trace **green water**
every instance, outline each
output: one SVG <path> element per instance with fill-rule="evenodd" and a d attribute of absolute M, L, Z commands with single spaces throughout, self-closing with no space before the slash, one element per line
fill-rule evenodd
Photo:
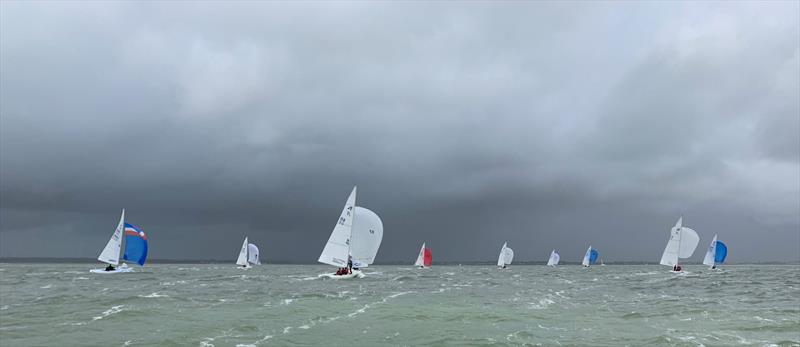
<path fill-rule="evenodd" d="M 135 273 L 108 275 L 89 274 L 88 270 L 99 265 L 53 264 L 0 264 L 0 346 L 9 346 L 377 346 L 464 346 L 571 345 L 614 346 L 675 345 L 679 346 L 800 345 L 800 266 L 725 266 L 723 271 L 709 271 L 703 266 L 686 266 L 687 274 L 675 275 L 662 266 L 597 266 L 586 269 L 572 264 L 553 268 L 542 266 L 514 266 L 502 271 L 492 266 L 435 266 L 424 271 L 407 266 L 375 266 L 366 270 L 367 278 L 352 280 L 317 279 L 317 274 L 332 270 L 325 266 L 293 265 L 265 265 L 244 271 L 227 265 L 149 265 Z"/>

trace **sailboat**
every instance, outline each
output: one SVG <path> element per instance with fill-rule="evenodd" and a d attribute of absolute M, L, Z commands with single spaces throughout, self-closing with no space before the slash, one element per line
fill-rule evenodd
<path fill-rule="evenodd" d="M 586 252 L 582 261 L 582 265 L 585 267 L 589 267 L 592 264 L 596 264 L 599 256 L 599 252 L 590 245 Z"/>
<path fill-rule="evenodd" d="M 248 242 L 248 238 L 246 237 L 242 245 L 236 264 L 242 267 L 239 267 L 243 269 L 248 269 L 252 267 L 251 265 L 260 265 L 261 263 L 259 257 L 259 250 L 257 246 L 253 244 Z"/>
<path fill-rule="evenodd" d="M 354 187 L 326 244 L 318 260 L 321 263 L 347 269 L 346 274 L 322 274 L 318 276 L 338 279 L 361 278 L 365 276 L 359 268 L 364 268 L 373 263 L 382 240 L 383 232 L 383 225 L 381 219 L 373 211 L 356 205 L 356 198 L 357 188 Z"/>
<path fill-rule="evenodd" d="M 709 246 L 703 262 L 703 264 L 708 265 L 710 269 L 717 269 L 716 265 L 719 264 L 724 263 L 728 252 L 727 246 L 723 242 L 718 240 L 716 234 Z"/>
<path fill-rule="evenodd" d="M 418 256 L 414 264 L 414 266 L 421 268 L 426 268 L 432 266 L 432 253 L 430 248 L 426 248 L 426 244 L 423 243 Z"/>
<path fill-rule="evenodd" d="M 681 272 L 682 270 L 678 263 L 680 258 L 687 258 L 691 257 L 699 242 L 699 237 L 695 231 L 687 227 L 682 227 L 682 216 L 671 230 L 670 238 L 661 257 L 660 264 L 662 265 L 673 266 L 673 272 Z"/>
<path fill-rule="evenodd" d="M 513 250 L 507 246 L 507 241 L 502 247 L 498 259 L 497 266 L 504 269 L 506 268 L 506 266 L 511 264 L 513 260 L 514 254 Z"/>
<path fill-rule="evenodd" d="M 551 251 L 551 254 L 549 259 L 547 263 L 547 266 L 557 266 L 560 260 L 560 256 L 556 251 L 555 249 Z"/>
<path fill-rule="evenodd" d="M 128 267 L 126 262 L 119 265 L 120 261 L 120 254 L 122 250 L 123 236 L 124 235 L 125 246 L 123 256 L 123 260 L 133 262 L 143 266 L 146 260 L 148 252 L 148 240 L 146 234 L 138 227 L 125 222 L 125 211 L 123 208 L 117 227 L 111 237 L 107 244 L 97 259 L 101 262 L 108 264 L 107 268 L 91 269 L 91 273 L 109 274 L 116 273 L 133 272 L 132 268 Z"/>
<path fill-rule="evenodd" d="M 604 264 L 602 257 L 600 258 L 599 259 L 600 266 L 606 266 L 606 264 Z"/>

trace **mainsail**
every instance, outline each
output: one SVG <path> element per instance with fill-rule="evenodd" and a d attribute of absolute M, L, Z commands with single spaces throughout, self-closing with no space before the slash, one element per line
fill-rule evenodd
<path fill-rule="evenodd" d="M 251 243 L 247 245 L 248 249 L 248 262 L 255 265 L 259 265 L 261 264 L 259 256 L 259 250 L 257 246 Z"/>
<path fill-rule="evenodd" d="M 504 244 L 501 249 L 498 259 L 497 266 L 500 267 L 511 264 L 513 260 L 514 254 L 513 250 L 511 248 L 507 247 L 507 243 L 504 243 Z"/>
<path fill-rule="evenodd" d="M 118 225 L 115 230 L 107 244 L 97 259 L 102 262 L 107 263 L 113 265 L 119 265 L 119 258 L 121 251 L 122 235 L 124 230 L 125 210 L 123 209 Z"/>
<path fill-rule="evenodd" d="M 356 200 L 356 188 L 355 186 L 348 198 L 337 222 L 318 260 L 319 262 L 330 265 L 340 267 L 346 267 L 348 262 L 348 257 L 350 253 L 350 242 L 355 204 Z"/>
<path fill-rule="evenodd" d="M 247 256 L 248 238 L 246 237 L 242 245 L 239 255 L 237 259 L 236 264 L 240 266 L 247 266 L 248 264 L 247 260 L 248 260 Z"/>
<path fill-rule="evenodd" d="M 383 225 L 381 220 L 377 214 L 370 210 L 356 205 L 352 221 L 350 249 L 350 254 L 352 257 L 352 263 L 354 268 L 363 268 L 373 263 L 376 255 L 381 243 L 383 234 Z"/>
<path fill-rule="evenodd" d="M 552 250 L 551 253 L 550 257 L 547 264 L 549 266 L 554 266 L 558 264 L 560 260 L 560 257 L 558 253 L 554 250 Z"/>
<path fill-rule="evenodd" d="M 586 267 L 590 266 L 591 263 L 592 265 L 592 260 L 591 258 L 593 249 L 591 245 L 590 245 L 585 254 L 582 261 L 582 265 Z M 595 260 L 597 256 L 595 250 Z"/>
<path fill-rule="evenodd" d="M 418 256 L 414 264 L 415 266 L 424 267 L 430 267 L 432 264 L 432 253 L 430 249 L 426 248 L 426 244 L 424 243 L 423 243 Z"/>
<path fill-rule="evenodd" d="M 691 257 L 699 242 L 699 237 L 695 231 L 687 227 L 682 227 L 682 216 L 671 230 L 670 234 L 670 238 L 661 258 L 660 263 L 662 265 L 673 266 L 677 265 L 680 258 L 686 258 Z"/>

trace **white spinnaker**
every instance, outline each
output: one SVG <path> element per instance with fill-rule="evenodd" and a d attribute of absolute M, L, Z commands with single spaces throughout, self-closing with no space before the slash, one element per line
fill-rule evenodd
<path fill-rule="evenodd" d="M 247 264 L 247 254 L 248 248 L 247 250 L 248 242 L 248 238 L 246 237 L 243 242 L 239 255 L 237 259 L 236 264 L 242 266 L 246 266 Z"/>
<path fill-rule="evenodd" d="M 592 249 L 591 245 L 590 245 L 586 252 L 582 261 L 582 265 L 584 266 L 588 266 L 590 265 L 590 261 L 591 249 Z"/>
<path fill-rule="evenodd" d="M 350 247 L 352 228 L 357 189 L 354 187 L 348 198 L 339 218 L 318 260 L 319 262 L 330 265 L 339 267 L 343 267 L 347 266 Z"/>
<path fill-rule="evenodd" d="M 424 266 L 424 255 L 425 243 L 423 243 L 422 247 L 421 247 L 417 258 L 414 264 L 414 266 Z"/>
<path fill-rule="evenodd" d="M 514 254 L 512 249 L 508 247 L 507 248 L 507 243 L 504 243 L 504 244 L 501 249 L 498 259 L 497 266 L 500 267 L 511 264 L 512 263 Z"/>
<path fill-rule="evenodd" d="M 122 235 L 124 230 L 125 210 L 123 209 L 118 225 L 109 241 L 97 259 L 102 262 L 107 263 L 113 265 L 119 265 L 119 256 L 121 251 Z"/>
<path fill-rule="evenodd" d="M 686 258 L 691 257 L 699 242 L 699 237 L 695 231 L 687 227 L 682 227 L 682 216 L 670 232 L 670 238 L 661 258 L 660 265 L 674 266 L 678 264 L 679 258 Z"/>
<path fill-rule="evenodd" d="M 560 258 L 559 254 L 554 251 L 556 250 L 552 250 L 551 253 L 550 257 L 547 264 L 549 266 L 554 266 L 558 264 L 560 260 Z"/>
<path fill-rule="evenodd" d="M 381 220 L 377 214 L 370 210 L 356 205 L 355 210 L 355 216 L 353 219 L 351 236 L 350 251 L 352 258 L 353 267 L 358 268 L 366 267 L 373 263 L 381 243 L 383 234 L 383 225 Z"/>
<path fill-rule="evenodd" d="M 714 262 L 716 250 L 717 235 L 715 235 L 710 244 L 707 250 L 707 252 L 704 258 L 703 263 L 705 265 L 712 266 L 712 268 L 715 264 L 715 260 Z"/>
<path fill-rule="evenodd" d="M 259 265 L 261 264 L 260 259 L 259 250 L 257 246 L 251 243 L 249 244 L 248 245 L 248 261 L 250 264 Z"/>

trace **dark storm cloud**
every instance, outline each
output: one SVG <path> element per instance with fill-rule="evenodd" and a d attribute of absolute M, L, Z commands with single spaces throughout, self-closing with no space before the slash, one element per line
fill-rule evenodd
<path fill-rule="evenodd" d="M 386 231 L 378 261 L 410 260 L 426 240 L 439 260 L 490 260 L 507 239 L 520 260 L 544 260 L 551 248 L 559 248 L 564 260 L 578 260 L 589 243 L 601 249 L 606 260 L 658 260 L 670 227 L 680 215 L 702 235 L 701 250 L 715 233 L 730 244 L 732 261 L 793 260 L 800 259 L 800 33 L 797 3 L 554 4 L 550 3 L 202 3 L 41 3 L 1 2 L 0 31 L 0 256 L 96 256 L 114 227 L 120 209 L 150 233 L 153 258 L 232 258 L 245 234 L 260 245 L 267 259 L 310 263 L 316 259 L 353 184 L 359 186 L 358 202 L 381 215 Z"/>

